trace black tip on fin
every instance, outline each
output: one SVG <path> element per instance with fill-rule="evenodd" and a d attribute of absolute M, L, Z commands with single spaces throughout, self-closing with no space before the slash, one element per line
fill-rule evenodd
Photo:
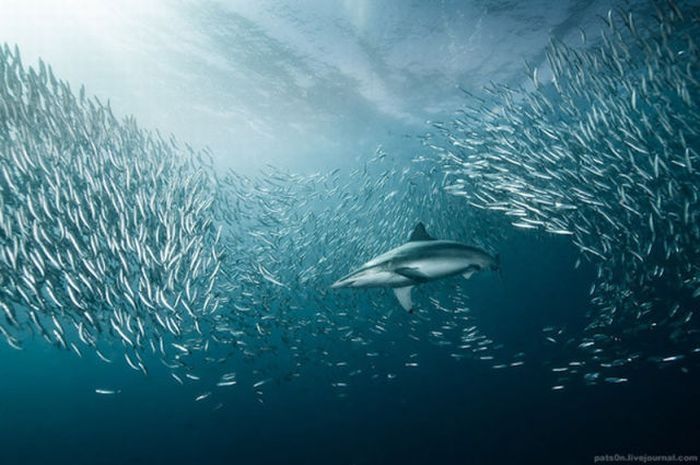
<path fill-rule="evenodd" d="M 409 238 L 409 242 L 414 241 L 421 241 L 436 240 L 428 234 L 423 223 L 419 222 L 414 229 Z"/>

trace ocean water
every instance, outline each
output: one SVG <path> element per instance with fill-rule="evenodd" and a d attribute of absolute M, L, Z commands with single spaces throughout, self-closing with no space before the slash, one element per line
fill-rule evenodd
<path fill-rule="evenodd" d="M 476 464 L 697 463 L 700 436 L 698 304 L 700 300 L 700 9 L 698 2 L 304 1 L 3 1 L 0 6 L 0 284 L 0 464 Z M 433 238 L 476 246 L 490 265 L 469 263 L 440 280 L 419 264 L 385 263 L 379 287 L 334 289 L 331 285 L 373 258 L 406 243 L 419 222 Z M 394 295 L 385 275 L 410 281 L 413 306 L 407 313 Z"/>

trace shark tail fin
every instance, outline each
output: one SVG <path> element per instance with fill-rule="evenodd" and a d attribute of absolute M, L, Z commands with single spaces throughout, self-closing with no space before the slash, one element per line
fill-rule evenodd
<path fill-rule="evenodd" d="M 501 262 L 501 258 L 499 253 L 496 253 L 494 257 L 495 259 L 495 263 L 493 267 L 493 270 L 497 272 L 499 277 L 499 279 L 502 285 L 503 283 L 503 276 Z"/>

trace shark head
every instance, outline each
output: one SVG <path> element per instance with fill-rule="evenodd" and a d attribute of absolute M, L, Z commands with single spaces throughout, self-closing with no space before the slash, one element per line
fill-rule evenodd
<path fill-rule="evenodd" d="M 341 288 L 349 287 L 353 287 L 354 282 L 355 284 L 355 279 L 354 279 L 352 274 L 350 274 L 334 282 L 330 287 L 334 289 Z"/>

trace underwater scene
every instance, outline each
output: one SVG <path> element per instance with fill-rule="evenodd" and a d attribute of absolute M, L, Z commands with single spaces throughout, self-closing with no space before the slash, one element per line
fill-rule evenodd
<path fill-rule="evenodd" d="M 700 1 L 672 0 L 0 0 L 0 464 L 251 464 L 511 464 L 698 463 L 700 443 Z"/>

